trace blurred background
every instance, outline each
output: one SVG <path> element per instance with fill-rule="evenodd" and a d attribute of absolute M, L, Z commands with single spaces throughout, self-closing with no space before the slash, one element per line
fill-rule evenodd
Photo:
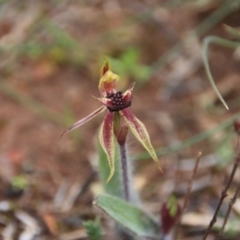
<path fill-rule="evenodd" d="M 236 150 L 237 138 L 232 126 L 232 119 L 236 117 L 240 108 L 239 94 L 240 56 L 239 51 L 214 45 L 210 46 L 209 59 L 212 73 L 222 95 L 229 105 L 230 111 L 226 111 L 211 88 L 204 69 L 201 55 L 202 41 L 206 36 L 213 35 L 235 40 L 224 28 L 224 24 L 234 27 L 240 27 L 240 1 L 224 0 L 137 0 L 133 1 L 119 0 L 60 0 L 34 1 L 0 0 L 0 183 L 0 231 L 3 239 L 59 239 L 63 240 L 86 239 L 85 230 L 81 222 L 101 216 L 92 206 L 93 199 L 102 189 L 98 176 L 96 143 L 98 129 L 104 116 L 100 115 L 79 129 L 59 139 L 62 132 L 76 121 L 90 113 L 101 105 L 92 95 L 99 96 L 98 88 L 99 70 L 105 56 L 110 60 L 113 71 L 121 76 L 119 90 L 125 90 L 132 82 L 136 82 L 132 107 L 132 112 L 147 126 L 153 145 L 157 151 L 164 173 L 160 173 L 155 164 L 133 136 L 129 136 L 129 153 L 134 161 L 135 171 L 134 185 L 140 193 L 144 206 L 158 218 L 161 205 L 174 190 L 181 201 L 188 182 L 191 177 L 196 157 L 199 151 L 203 153 L 197 177 L 194 182 L 188 206 L 179 229 L 178 239 L 201 239 L 214 211 L 226 179 L 232 167 Z M 232 222 L 225 235 L 227 239 L 239 239 L 239 228 L 236 224 L 240 214 L 240 201 L 237 201 L 231 218 Z M 233 182 L 232 187 L 220 213 L 223 217 L 231 197 L 240 179 L 238 174 Z M 110 231 L 111 227 L 103 220 L 104 233 Z M 210 237 L 214 238 L 214 232 Z"/>

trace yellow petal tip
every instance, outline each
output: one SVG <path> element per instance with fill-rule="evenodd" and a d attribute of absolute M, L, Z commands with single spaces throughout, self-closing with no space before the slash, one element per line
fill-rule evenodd
<path fill-rule="evenodd" d="M 100 77 L 102 77 L 106 72 L 110 70 L 110 66 L 109 62 L 107 58 L 104 58 L 104 62 L 105 62 L 103 66 L 101 67 L 100 72 Z"/>
<path fill-rule="evenodd" d="M 112 168 L 110 172 L 110 174 L 106 182 L 107 183 L 110 181 L 114 173 L 114 168 Z"/>

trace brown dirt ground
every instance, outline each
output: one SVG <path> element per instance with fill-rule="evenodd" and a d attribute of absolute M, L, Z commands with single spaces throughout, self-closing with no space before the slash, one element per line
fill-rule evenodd
<path fill-rule="evenodd" d="M 10 94 L 0 86 L 0 100 L 1 104 L 0 117 L 0 183 L 0 203 L 5 200 L 15 204 L 16 209 L 25 211 L 41 222 L 41 226 L 45 226 L 42 233 L 43 239 L 58 239 L 65 234 L 82 228 L 82 220 L 94 219 L 97 215 L 91 204 L 96 192 L 93 183 L 99 182 L 93 171 L 92 155 L 96 152 L 96 136 L 103 114 L 73 133 L 58 139 L 66 126 L 90 113 L 101 104 L 90 95 L 98 96 L 97 86 L 98 82 L 99 62 L 103 55 L 118 56 L 130 46 L 136 45 L 141 51 L 141 63 L 153 64 L 164 53 L 220 6 L 214 2 L 202 9 L 189 6 L 182 6 L 172 10 L 161 8 L 158 1 L 136 1 L 132 3 L 125 1 L 114 1 L 115 6 L 105 4 L 101 1 L 59 3 L 44 1 L 37 6 L 21 6 L 13 0 L 0 6 L 6 8 L 6 12 L 0 11 L 0 43 L 7 45 L 2 38 L 15 33 L 19 18 L 24 21 L 32 7 L 42 18 L 32 20 L 31 27 L 24 31 L 22 36 L 18 36 L 13 41 L 14 48 L 3 52 L 2 62 L 6 58 L 8 62 L 1 66 L 1 81 L 17 91 L 17 94 Z M 169 74 L 173 72 L 177 64 L 173 62 L 164 69 L 155 73 L 144 85 L 135 89 L 132 111 L 146 125 L 154 147 L 158 149 L 177 141 L 181 141 L 219 124 L 239 110 L 239 104 L 235 104 L 234 109 L 226 113 L 211 90 L 201 63 L 193 73 L 187 74 L 177 87 L 171 87 Z M 214 154 L 218 141 L 224 137 L 219 136 L 197 144 L 183 151 L 159 158 L 165 172 L 160 175 L 153 161 L 139 161 L 136 165 L 136 182 L 144 203 L 156 214 L 167 197 L 167 184 L 175 182 L 177 161 L 195 157 L 200 149 L 204 155 Z M 19 53 L 18 48 L 30 39 L 37 39 L 43 43 L 52 41 L 41 22 L 46 18 L 52 21 L 79 43 L 79 49 L 70 51 L 62 62 L 50 55 L 51 49 L 34 58 L 25 53 Z M 222 47 L 212 46 L 210 56 L 211 70 L 216 81 L 225 89 L 224 96 L 228 102 L 238 99 L 240 87 L 234 83 L 234 76 L 239 76 L 239 61 L 233 59 L 233 51 Z M 92 177 L 88 187 L 80 196 L 68 211 L 59 212 L 53 202 L 60 187 L 65 183 L 70 188 L 75 184 L 83 185 Z M 213 209 L 216 204 L 222 185 L 215 189 L 214 184 L 192 194 L 188 211 L 201 212 L 202 208 Z M 229 38 L 222 28 L 222 22 L 238 28 L 240 23 L 239 10 L 226 18 L 202 36 L 199 40 L 208 35 L 215 35 Z M 200 239 L 204 231 L 201 227 L 192 227 L 187 225 L 180 230 L 183 239 Z M 25 192 L 16 192 L 10 183 L 17 175 L 24 175 L 28 183 Z M 46 114 L 37 114 L 38 106 L 30 108 L 28 103 L 33 100 L 39 102 L 55 114 L 56 121 L 52 121 Z M 221 182 L 223 178 L 218 167 L 214 166 L 211 170 L 206 169 L 199 172 L 199 176 L 207 177 L 210 173 Z M 143 151 L 133 136 L 129 136 L 129 152 L 133 155 Z M 5 229 L 7 223 L 12 221 L 13 217 L 8 218 L 12 213 L 0 212 L 0 216 L 5 220 L 0 220 L 1 232 Z M 71 59 L 75 50 L 84 59 L 80 64 Z M 186 174 L 179 172 L 180 183 L 191 176 L 191 172 Z M 204 103 L 204 96 L 214 103 L 210 111 Z M 143 9 L 152 9 L 148 15 L 141 19 Z M 27 104 L 14 96 L 28 96 Z M 163 93 L 172 92 L 170 99 L 164 99 Z M 125 80 L 124 88 L 134 79 L 130 77 Z M 135 23 L 129 22 L 125 19 L 136 16 Z M 74 117 L 67 120 L 67 111 L 72 112 Z M 111 33 L 118 28 L 120 32 Z M 20 224 L 18 232 L 22 229 Z M 114 11 L 108 11 L 112 7 Z M 108 225 L 104 228 L 108 230 Z"/>

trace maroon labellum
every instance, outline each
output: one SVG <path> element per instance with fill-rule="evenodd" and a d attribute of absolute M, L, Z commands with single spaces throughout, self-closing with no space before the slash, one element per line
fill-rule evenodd
<path fill-rule="evenodd" d="M 123 94 L 123 93 L 119 91 L 119 92 L 107 94 L 106 98 L 110 99 L 111 101 L 111 106 L 107 106 L 107 107 L 110 112 L 119 111 L 124 109 L 130 106 L 131 106 L 131 101 L 128 102 L 124 99 Z"/>

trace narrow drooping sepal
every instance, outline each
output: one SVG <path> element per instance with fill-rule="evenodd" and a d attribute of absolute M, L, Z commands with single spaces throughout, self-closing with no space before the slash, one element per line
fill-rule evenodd
<path fill-rule="evenodd" d="M 79 127 L 89 121 L 97 115 L 107 109 L 106 108 L 105 106 L 104 106 L 102 106 L 84 118 L 80 120 L 75 123 L 70 127 L 66 130 L 64 131 L 60 137 L 60 138 L 67 133 Z"/>
<path fill-rule="evenodd" d="M 121 112 L 127 124 L 131 130 L 134 135 L 138 140 L 144 147 L 148 152 L 153 159 L 158 165 L 158 168 L 162 171 L 160 164 L 154 149 L 151 143 L 149 135 L 143 123 L 132 114 L 128 109 L 125 109 L 121 111 Z"/>
<path fill-rule="evenodd" d="M 107 156 L 110 168 L 110 174 L 107 180 L 108 183 L 110 179 L 111 179 L 114 173 L 114 164 L 115 148 L 114 129 L 113 124 L 114 126 L 114 113 L 108 112 L 107 112 L 103 121 L 103 123 L 101 126 L 99 136 L 100 143 Z"/>

